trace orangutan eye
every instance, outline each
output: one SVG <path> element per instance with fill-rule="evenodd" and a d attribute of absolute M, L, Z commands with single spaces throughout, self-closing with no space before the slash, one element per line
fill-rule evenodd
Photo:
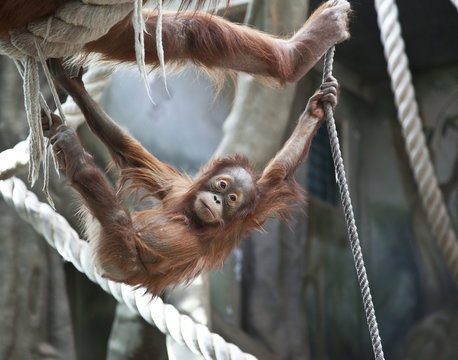
<path fill-rule="evenodd" d="M 225 190 L 227 186 L 227 182 L 222 180 L 218 182 L 220 183 L 218 184 L 220 188 L 224 190 L 224 188 Z"/>
<path fill-rule="evenodd" d="M 233 202 L 235 202 L 237 200 L 237 196 L 235 194 L 231 194 L 229 197 L 229 199 Z"/>

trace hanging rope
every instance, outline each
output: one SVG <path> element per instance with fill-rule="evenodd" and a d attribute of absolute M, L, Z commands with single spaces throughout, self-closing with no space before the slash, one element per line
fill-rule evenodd
<path fill-rule="evenodd" d="M 362 296 L 367 322 L 369 329 L 374 355 L 376 360 L 384 360 L 384 355 L 373 303 L 365 267 L 353 211 L 342 157 L 332 108 L 331 103 L 325 103 L 324 107 L 327 126 L 336 175 L 336 179 L 340 192 L 342 205 L 344 210 L 348 233 Z M 323 75 L 323 81 L 327 79 L 332 75 L 333 61 L 335 49 L 333 46 L 325 55 Z"/>
<path fill-rule="evenodd" d="M 0 180 L 6 179 L 14 175 L 21 170 L 27 168 L 29 161 L 29 141 L 25 140 L 18 143 L 14 148 L 3 151 L 0 155 Z M 111 80 L 112 68 L 108 66 L 98 66 L 94 67 L 90 67 L 88 71 L 83 75 L 83 81 L 88 92 L 95 101 L 99 101 L 103 92 Z M 71 97 L 68 97 L 66 101 L 61 107 L 66 117 L 68 126 L 75 128 L 86 121 L 80 110 Z"/>
<path fill-rule="evenodd" d="M 87 242 L 80 239 L 76 232 L 61 215 L 55 212 L 49 205 L 39 202 L 35 194 L 27 190 L 25 184 L 17 178 L 11 178 L 7 180 L 0 181 L 0 191 L 5 201 L 16 209 L 19 215 L 27 222 L 32 225 L 37 232 L 45 237 L 46 241 L 59 252 L 64 259 L 70 262 L 80 271 L 86 274 L 88 278 L 99 285 L 108 293 L 113 295 L 118 302 L 126 304 L 131 310 L 138 313 L 149 323 L 155 326 L 162 332 L 170 336 L 177 342 L 186 346 L 194 353 L 201 356 L 205 359 L 226 360 L 257 360 L 254 356 L 242 352 L 236 345 L 228 343 L 220 336 L 210 332 L 206 326 L 194 322 L 190 317 L 180 314 L 172 305 L 166 304 L 158 297 L 153 297 L 142 288 L 135 289 L 124 284 L 114 282 L 101 277 L 95 270 L 92 256 Z"/>
<path fill-rule="evenodd" d="M 398 18 L 398 10 L 394 0 L 374 0 L 384 49 L 398 113 L 398 119 L 401 125 L 407 153 L 409 157 L 410 163 L 427 218 L 431 226 L 432 231 L 452 276 L 458 285 L 458 241 L 450 220 L 438 183 L 426 144 L 426 140 L 422 128 L 422 124 L 418 110 L 418 105 L 415 99 L 415 93 L 404 44 L 401 34 L 401 28 Z"/>

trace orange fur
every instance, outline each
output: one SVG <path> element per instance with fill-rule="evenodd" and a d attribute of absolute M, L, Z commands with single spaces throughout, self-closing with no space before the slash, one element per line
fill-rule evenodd
<path fill-rule="evenodd" d="M 291 158 L 291 166 L 273 161 L 268 172 L 261 175 L 257 174 L 246 158 L 238 155 L 214 159 L 203 169 L 196 181 L 160 161 L 150 154 L 135 140 L 129 137 L 93 103 L 89 106 L 77 95 L 78 91 L 69 91 L 81 107 L 91 128 L 109 148 L 115 163 L 121 167 L 121 193 L 142 190 L 159 201 L 154 208 L 129 214 L 119 203 L 113 190 L 96 167 L 90 156 L 84 153 L 75 133 L 66 144 L 60 144 L 56 151 L 63 151 L 65 158 L 62 164 L 72 185 L 81 195 L 85 205 L 99 224 L 97 232 L 91 234 L 98 269 L 105 277 L 135 286 L 142 286 L 154 294 L 160 294 L 167 286 L 189 281 L 202 272 L 221 266 L 234 247 L 238 245 L 243 237 L 272 217 L 277 216 L 287 220 L 292 209 L 304 199 L 302 190 L 295 181 L 291 172 L 307 153 L 302 151 L 299 158 Z M 231 219 L 221 224 L 213 225 L 203 224 L 197 220 L 191 208 L 197 192 L 211 178 L 225 168 L 242 167 L 251 175 L 256 189 L 251 200 Z M 318 125 L 312 121 L 314 128 L 310 132 L 312 137 Z M 302 126 L 310 126 L 306 121 Z"/>
<path fill-rule="evenodd" d="M 341 13 L 345 14 L 350 10 L 344 7 L 335 9 L 327 2 L 316 10 L 309 21 L 290 39 L 282 39 L 245 26 L 233 24 L 219 17 L 194 11 L 190 12 L 164 12 L 162 34 L 165 59 L 168 64 L 182 65 L 190 61 L 201 67 L 212 71 L 223 70 L 232 70 L 244 72 L 263 78 L 275 79 L 280 84 L 300 79 L 321 57 L 329 47 L 349 37 L 346 20 L 337 20 L 336 14 Z M 134 36 L 130 15 L 111 29 L 105 36 L 86 45 L 83 51 L 87 54 L 98 54 L 98 59 L 123 62 L 132 62 L 136 60 L 133 40 Z M 155 33 L 157 18 L 156 11 L 144 10 L 147 30 L 145 38 L 146 62 L 153 66 L 158 66 Z"/>
<path fill-rule="evenodd" d="M 262 79 L 276 80 L 279 84 L 296 81 L 306 74 L 321 57 L 329 47 L 348 38 L 346 15 L 350 10 L 341 5 L 336 6 L 332 0 L 327 2 L 317 9 L 306 24 L 290 39 L 281 39 L 247 27 L 233 24 L 219 17 L 197 11 L 164 12 L 162 33 L 165 59 L 168 64 L 182 65 L 188 62 L 192 62 L 212 73 L 232 71 L 246 72 Z M 107 34 L 96 40 L 85 45 L 81 54 L 82 58 L 92 56 L 99 59 L 117 63 L 136 62 L 133 25 L 130 15 L 110 29 Z M 0 36 L 7 34 L 8 30 L 24 26 L 31 21 L 55 12 L 66 0 L 5 0 L 0 7 Z M 156 10 L 144 10 L 146 24 L 145 41 L 146 62 L 153 67 L 158 67 L 155 33 L 157 18 Z M 202 7 L 205 3 L 215 6 L 219 0 L 182 0 L 181 10 L 192 4 Z"/>
<path fill-rule="evenodd" d="M 312 137 L 320 124 L 311 115 L 313 109 L 306 111 L 289 141 L 269 165 L 261 176 L 244 156 L 236 155 L 214 159 L 202 169 L 201 174 L 194 180 L 170 166 L 159 161 L 109 118 L 85 90 L 80 77 L 77 81 L 69 79 L 62 68 L 50 62 L 50 68 L 58 85 L 66 89 L 81 109 L 91 129 L 107 146 L 115 164 L 121 168 L 120 183 L 120 193 L 124 194 L 141 190 L 148 196 L 157 199 L 157 204 L 149 209 L 129 214 L 120 204 L 114 191 L 104 178 L 92 159 L 84 150 L 74 130 L 60 125 L 60 120 L 56 117 L 50 134 L 55 150 L 62 155 L 58 159 L 73 187 L 80 193 L 82 201 L 90 214 L 83 210 L 98 269 L 105 277 L 135 286 L 142 286 L 154 294 L 160 294 L 167 286 L 189 281 L 202 272 L 221 266 L 233 248 L 239 244 L 243 236 L 258 228 L 271 217 L 276 216 L 286 219 L 295 205 L 303 201 L 303 193 L 292 176 L 297 164 L 306 156 L 307 148 L 298 152 L 288 147 L 306 130 L 307 137 Z M 216 224 L 204 223 L 197 218 L 193 206 L 197 193 L 213 178 L 228 168 L 244 168 L 254 185 L 254 189 L 236 213 Z M 307 138 L 304 143 L 306 148 L 310 142 Z M 317 96 L 312 104 L 317 105 Z M 48 123 L 45 119 L 44 131 Z"/>
<path fill-rule="evenodd" d="M 333 80 L 313 96 L 289 140 L 267 166 L 262 174 L 257 174 L 246 158 L 237 155 L 215 159 L 206 166 L 196 180 L 159 161 L 113 121 L 86 92 L 81 76 L 71 80 L 66 74 L 60 61 L 50 60 L 48 64 L 57 84 L 68 92 L 80 108 L 90 128 L 108 148 L 115 165 L 121 169 L 120 193 L 139 192 L 157 199 L 158 203 L 151 209 L 130 213 L 119 203 L 114 189 L 108 184 L 90 156 L 84 151 L 75 131 L 54 121 L 51 129 L 45 129 L 49 121 L 42 122 L 44 130 L 49 132 L 60 163 L 72 185 L 80 194 L 86 208 L 85 215 L 88 226 L 98 269 L 106 277 L 135 286 L 143 286 L 154 294 L 160 294 L 166 286 L 189 281 L 202 272 L 222 265 L 228 255 L 244 236 L 275 215 L 287 221 L 293 208 L 304 200 L 303 192 L 294 179 L 295 169 L 307 155 L 311 140 L 323 120 L 321 96 L 337 97 L 337 83 Z M 338 0 L 332 7 L 330 1 L 318 9 L 319 13 L 288 41 L 279 40 L 255 30 L 231 24 L 219 18 L 197 13 L 166 14 L 164 18 L 164 47 L 166 59 L 180 63 L 189 59 L 204 67 L 228 68 L 278 79 L 281 83 L 301 77 L 331 45 L 347 37 L 346 24 L 347 3 Z M 223 169 L 241 168 L 252 181 L 247 197 L 232 215 L 218 218 L 217 224 L 203 222 L 195 212 L 197 193 Z M 132 26 L 129 18 L 114 27 L 105 37 L 86 46 L 87 52 L 99 52 L 107 58 L 122 61 L 134 61 Z M 154 37 L 146 36 L 147 60 L 154 65 L 157 61 Z M 153 15 L 147 22 L 151 34 L 156 20 Z"/>
<path fill-rule="evenodd" d="M 294 179 L 274 179 L 275 171 L 271 177 L 262 179 L 245 157 L 237 155 L 216 159 L 206 165 L 198 179 L 192 183 L 190 178 L 174 171 L 161 173 L 155 171 L 163 164 L 156 160 L 148 166 L 122 169 L 121 184 L 128 184 L 124 191 L 143 189 L 147 190 L 147 195 L 163 199 L 157 208 L 133 213 L 132 220 L 134 225 L 139 259 L 144 266 L 144 271 L 133 273 L 123 281 L 129 284 L 145 286 L 153 294 L 161 293 L 167 285 L 189 281 L 202 272 L 221 266 L 234 247 L 238 245 L 243 237 L 261 226 L 265 221 L 273 216 L 288 217 L 291 209 L 303 199 L 302 192 Z M 203 227 L 195 222 L 190 211 L 194 197 L 200 186 L 226 167 L 241 166 L 251 174 L 257 185 L 256 197 L 248 206 L 240 211 L 235 218 L 221 226 Z M 163 183 L 164 188 L 160 189 L 151 184 Z M 112 252 L 107 255 L 107 261 L 111 260 Z M 132 154 L 138 157 L 142 154 Z"/>

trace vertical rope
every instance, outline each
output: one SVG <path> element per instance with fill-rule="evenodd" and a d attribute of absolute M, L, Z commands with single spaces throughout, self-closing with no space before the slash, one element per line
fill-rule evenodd
<path fill-rule="evenodd" d="M 163 23 L 163 7 L 162 0 L 157 0 L 157 14 L 156 37 L 156 43 L 157 53 L 163 79 L 166 92 L 170 96 L 169 90 L 168 90 L 165 65 L 165 61 L 163 43 L 162 35 Z"/>
<path fill-rule="evenodd" d="M 42 157 L 42 152 L 44 147 L 43 142 L 42 130 L 40 125 L 40 109 L 38 105 L 39 99 L 38 95 L 39 89 L 39 84 L 38 71 L 35 60 L 28 56 L 23 63 L 23 82 L 24 100 L 29 128 L 29 147 L 30 151 L 29 172 L 29 181 L 33 186 L 38 178 L 40 165 Z"/>
<path fill-rule="evenodd" d="M 412 170 L 429 224 L 453 279 L 458 285 L 458 239 L 444 201 L 426 143 L 426 139 L 422 129 L 422 122 L 420 117 L 407 56 L 405 50 L 405 45 L 401 33 L 401 28 L 398 18 L 398 10 L 394 0 L 375 0 L 375 6 L 383 45 L 398 113 L 398 119 L 401 126 L 407 152 Z"/>
<path fill-rule="evenodd" d="M 148 98 L 153 102 L 151 97 L 149 84 L 148 81 L 148 75 L 146 71 L 145 55 L 144 36 L 146 29 L 145 21 L 144 21 L 142 9 L 143 9 L 143 4 L 142 0 L 134 0 L 134 10 L 132 16 L 132 23 L 134 30 L 134 35 L 135 51 L 137 66 L 142 80 L 145 86 Z"/>
<path fill-rule="evenodd" d="M 332 107 L 330 103 L 324 103 L 325 116 L 336 174 L 336 179 L 340 192 L 342 205 L 344 210 L 348 233 L 362 296 L 368 326 L 371 338 L 374 355 L 376 360 L 384 360 L 384 355 L 373 303 L 365 267 L 353 211 L 342 158 Z M 335 49 L 333 46 L 325 55 L 323 75 L 323 81 L 332 76 L 333 61 Z"/>
<path fill-rule="evenodd" d="M 36 38 L 34 38 L 34 42 L 36 47 L 37 53 L 39 58 L 46 78 L 52 95 L 60 116 L 63 124 L 66 124 L 65 114 L 62 108 L 62 105 L 59 98 L 56 87 L 53 80 L 52 81 L 52 76 L 48 67 L 46 63 L 46 59 L 38 42 Z M 42 96 L 43 101 L 46 102 Z M 50 117 L 48 118 L 52 121 Z"/>

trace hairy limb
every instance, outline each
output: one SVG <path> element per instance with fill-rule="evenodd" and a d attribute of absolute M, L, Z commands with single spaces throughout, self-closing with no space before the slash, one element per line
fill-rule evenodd
<path fill-rule="evenodd" d="M 60 166 L 66 173 L 68 180 L 81 196 L 84 203 L 91 213 L 99 222 L 102 229 L 98 243 L 98 252 L 110 256 L 111 269 L 119 275 L 120 271 L 130 274 L 138 271 L 135 233 L 130 215 L 119 203 L 114 191 L 95 164 L 92 158 L 84 149 L 74 129 L 62 124 L 61 119 L 54 115 L 52 128 L 50 127 L 46 116 L 41 117 L 44 134 L 50 138 L 53 148 L 57 155 Z"/>
<path fill-rule="evenodd" d="M 192 61 L 204 67 L 229 69 L 245 72 L 259 76 L 276 78 L 280 83 L 296 81 L 302 77 L 331 46 L 348 38 L 349 34 L 347 29 L 348 15 L 350 11 L 348 2 L 343 0 L 329 0 L 316 10 L 304 26 L 291 39 L 280 39 L 246 27 L 233 24 L 218 17 L 198 12 L 165 12 L 163 18 L 163 41 L 166 60 L 170 62 L 179 62 Z M 104 37 L 87 44 L 84 48 L 85 53 L 96 53 L 109 60 L 128 62 L 135 62 L 134 34 L 130 15 L 127 18 L 116 25 Z M 37 18 L 53 13 L 66 0 L 48 0 L 44 1 L 32 0 L 4 0 L 5 5 L 0 5 L 0 36 L 6 34 L 8 30 L 20 27 Z M 157 18 L 156 13 L 150 10 L 145 10 L 146 27 L 145 42 L 147 62 L 154 66 L 158 64 L 155 34 Z M 183 6 L 190 5 L 192 0 L 182 0 Z M 206 0 L 197 0 L 197 5 L 202 5 Z"/>
<path fill-rule="evenodd" d="M 349 38 L 350 34 L 348 30 L 349 15 L 351 11 L 349 2 L 345 0 L 329 0 L 321 5 L 310 17 L 302 28 L 291 39 L 287 40 L 289 51 L 291 55 L 292 71 L 288 81 L 297 81 L 305 75 L 317 62 L 325 53 L 331 47 Z"/>
<path fill-rule="evenodd" d="M 298 166 L 307 155 L 309 150 L 312 139 L 324 120 L 324 110 L 323 106 L 324 102 L 330 102 L 333 107 L 336 106 L 339 86 L 336 79 L 332 77 L 324 82 L 319 89 L 310 99 L 305 110 L 299 119 L 297 126 L 288 140 L 277 154 L 269 163 L 262 174 L 262 178 L 266 179 L 272 177 L 272 173 L 280 181 L 293 175 Z"/>
<path fill-rule="evenodd" d="M 276 78 L 280 83 L 298 81 L 319 60 L 328 48 L 348 38 L 347 22 L 350 9 L 347 1 L 339 0 L 330 0 L 317 9 L 306 24 L 291 39 L 280 39 L 247 27 L 233 24 L 219 17 L 197 12 L 163 13 L 163 43 L 166 62 L 182 63 L 188 60 L 207 68 L 222 68 L 245 72 L 259 76 Z M 105 59 L 135 62 L 134 37 L 130 16 L 114 27 L 103 37 L 86 45 L 84 49 L 87 53 L 98 53 Z M 145 42 L 146 62 L 156 66 L 158 62 L 157 56 L 155 32 L 157 17 L 155 12 L 145 11 L 146 25 Z"/>
<path fill-rule="evenodd" d="M 154 197 L 162 198 L 168 193 L 170 184 L 170 179 L 182 176 L 179 172 L 171 166 L 161 162 L 147 151 L 138 141 L 133 138 L 110 118 L 96 102 L 92 98 L 85 89 L 82 79 L 82 72 L 81 69 L 77 77 L 70 78 L 63 67 L 60 59 L 49 59 L 48 66 L 57 85 L 66 91 L 70 95 L 81 110 L 90 128 L 102 141 L 108 149 L 115 163 L 122 169 L 127 169 L 126 176 L 122 177 L 122 181 L 126 180 L 130 180 L 134 187 L 143 187 L 149 190 Z"/>
<path fill-rule="evenodd" d="M 81 110 L 91 130 L 102 140 L 109 150 L 114 161 L 121 167 L 129 167 L 142 166 L 138 162 L 138 158 L 150 159 L 151 155 L 143 148 L 141 144 L 130 136 L 106 114 L 104 110 L 94 101 L 85 88 L 82 78 L 82 68 L 77 76 L 72 78 L 68 76 L 64 68 L 60 59 L 50 59 L 47 63 L 56 84 L 64 90 L 70 95 Z"/>

